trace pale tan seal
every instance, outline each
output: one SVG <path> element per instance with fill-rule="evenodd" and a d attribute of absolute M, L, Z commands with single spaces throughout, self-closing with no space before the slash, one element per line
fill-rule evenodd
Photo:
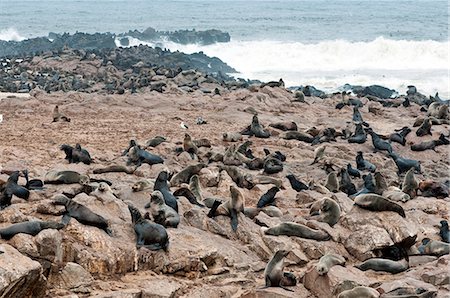
<path fill-rule="evenodd" d="M 328 198 L 324 198 L 321 200 L 316 202 L 311 206 L 310 213 L 312 215 L 318 215 L 312 218 L 318 221 L 328 223 L 332 227 L 339 221 L 341 213 L 340 207 L 336 201 L 332 199 Z"/>
<path fill-rule="evenodd" d="M 325 186 L 328 190 L 335 193 L 338 192 L 340 187 L 339 182 L 337 178 L 336 172 L 330 172 L 327 177 L 326 183 Z"/>
<path fill-rule="evenodd" d="M 155 181 L 144 179 L 146 180 L 141 180 L 134 183 L 131 188 L 133 192 L 138 192 L 149 189 L 153 189 L 155 182 Z"/>
<path fill-rule="evenodd" d="M 390 200 L 398 202 L 398 201 L 405 202 L 406 202 L 411 199 L 409 195 L 403 192 L 400 188 L 393 186 L 389 186 L 382 194 L 382 196 Z"/>
<path fill-rule="evenodd" d="M 415 177 L 414 173 L 415 169 L 411 168 L 406 174 L 402 185 L 402 191 L 407 194 L 411 197 L 411 199 L 415 198 L 417 195 L 417 191 L 419 187 L 419 182 Z"/>
<path fill-rule="evenodd" d="M 400 216 L 405 217 L 405 213 L 403 208 L 398 204 L 383 197 L 379 195 L 373 194 L 362 194 L 357 196 L 354 200 L 355 205 L 361 208 L 373 211 L 392 211 L 398 213 Z"/>
<path fill-rule="evenodd" d="M 265 288 L 270 287 L 280 287 L 288 291 L 293 291 L 286 288 L 282 283 L 284 275 L 284 258 L 289 254 L 289 250 L 278 250 L 274 255 L 268 263 L 264 271 L 265 283 Z"/>
<path fill-rule="evenodd" d="M 262 227 L 261 230 L 264 234 L 269 235 L 278 236 L 282 235 L 299 237 L 307 239 L 313 239 L 319 241 L 325 241 L 330 239 L 330 235 L 324 231 L 320 230 L 315 230 L 301 224 L 296 223 L 292 222 L 283 222 L 273 227 L 269 228 Z"/>
<path fill-rule="evenodd" d="M 355 287 L 355 288 L 341 292 L 338 296 L 338 298 L 378 298 L 380 297 L 380 293 L 374 289 L 372 288 L 361 286 L 360 286 Z"/>
<path fill-rule="evenodd" d="M 327 254 L 323 256 L 322 256 L 319 261 L 315 268 L 319 275 L 324 275 L 328 273 L 331 267 L 338 265 L 345 266 L 346 261 L 345 258 L 339 255 L 333 254 Z"/>
<path fill-rule="evenodd" d="M 174 209 L 167 205 L 165 203 L 164 197 L 160 191 L 154 191 L 151 196 L 150 207 L 150 212 L 153 218 L 154 222 L 162 225 L 165 227 L 172 227 L 176 228 L 180 222 L 180 218 L 178 214 Z"/>

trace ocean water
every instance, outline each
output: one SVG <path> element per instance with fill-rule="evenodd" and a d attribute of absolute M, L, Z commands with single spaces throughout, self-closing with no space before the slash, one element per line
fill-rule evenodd
<path fill-rule="evenodd" d="M 346 83 L 357 85 L 381 84 L 404 93 L 408 84 L 416 85 L 419 91 L 429 95 L 439 91 L 440 97 L 450 98 L 449 2 L 433 0 L 291 0 L 265 1 L 256 0 L 218 1 L 211 0 L 177 1 L 147 0 L 125 1 L 121 0 L 101 1 L 80 0 L 76 1 L 60 0 L 0 0 L 0 40 L 21 40 L 27 38 L 46 35 L 50 32 L 109 32 L 120 33 L 135 29 L 143 30 L 150 26 L 160 30 L 199 29 L 218 29 L 229 32 L 232 39 L 230 43 L 217 44 L 208 46 L 186 45 L 165 42 L 162 46 L 172 50 L 178 50 L 188 53 L 202 51 L 208 55 L 218 57 L 239 71 L 238 77 L 265 80 L 278 80 L 281 76 L 288 86 L 311 84 L 327 91 L 334 91 Z M 132 40 L 132 45 L 145 42 Z"/>

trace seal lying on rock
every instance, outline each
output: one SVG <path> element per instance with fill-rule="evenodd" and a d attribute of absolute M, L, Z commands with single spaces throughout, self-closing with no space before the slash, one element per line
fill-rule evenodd
<path fill-rule="evenodd" d="M 330 235 L 324 231 L 320 230 L 315 230 L 303 225 L 292 222 L 283 222 L 273 227 L 269 228 L 262 227 L 261 229 L 266 235 L 281 236 L 279 235 L 294 236 L 299 237 L 307 239 L 313 239 L 319 241 L 325 241 L 330 239 Z"/>
<path fill-rule="evenodd" d="M 423 238 L 422 243 L 418 248 L 418 249 L 421 254 L 438 256 L 439 257 L 450 253 L 450 245 L 449 243 L 441 242 L 443 241 L 432 240 L 428 238 Z"/>
<path fill-rule="evenodd" d="M 359 286 L 356 287 L 350 290 L 346 290 L 342 292 L 338 295 L 338 298 L 378 298 L 380 297 L 380 293 L 374 289 L 369 287 Z"/>
<path fill-rule="evenodd" d="M 377 258 L 372 258 L 360 264 L 355 266 L 357 268 L 363 271 L 370 270 L 388 272 L 394 274 L 396 274 L 404 271 L 408 269 L 409 265 L 408 260 L 404 259 L 400 261 L 395 261 L 387 259 Z"/>
<path fill-rule="evenodd" d="M 257 204 L 257 208 L 263 208 L 264 206 L 271 205 L 273 204 L 275 200 L 275 196 L 280 189 L 277 187 L 272 187 L 272 188 L 268 190 L 265 194 L 262 195 Z"/>
<path fill-rule="evenodd" d="M 17 223 L 9 226 L 0 230 L 0 234 L 1 238 L 7 240 L 11 238 L 15 235 L 19 233 L 23 233 L 28 234 L 34 236 L 38 234 L 41 231 L 45 229 L 62 229 L 65 225 L 62 223 L 50 221 L 29 221 L 27 222 Z"/>
<path fill-rule="evenodd" d="M 362 194 L 355 197 L 354 204 L 361 208 L 373 211 L 392 211 L 398 213 L 400 216 L 405 217 L 405 213 L 403 208 L 399 205 L 379 195 L 373 194 Z"/>
<path fill-rule="evenodd" d="M 294 175 L 290 174 L 285 177 L 288 178 L 289 181 L 291 185 L 291 186 L 295 191 L 299 192 L 303 190 L 307 190 L 308 188 L 308 186 L 304 183 L 298 180 Z"/>
<path fill-rule="evenodd" d="M 167 252 L 169 245 L 169 238 L 166 229 L 161 225 L 156 223 L 152 223 L 150 220 L 142 218 L 142 216 L 138 209 L 131 205 L 128 205 L 129 210 L 131 215 L 132 221 L 137 238 L 136 243 L 138 248 L 143 247 L 152 250 L 157 250 L 162 249 Z"/>
<path fill-rule="evenodd" d="M 316 266 L 316 269 L 319 275 L 324 275 L 328 273 L 331 267 L 338 265 L 344 266 L 346 262 L 346 261 L 342 256 L 334 254 L 326 254 L 320 258 L 319 262 Z"/>
<path fill-rule="evenodd" d="M 149 206 L 151 211 L 150 211 L 154 221 L 159 224 L 163 225 L 165 227 L 171 227 L 176 228 L 180 221 L 180 217 L 176 211 L 172 208 L 166 205 L 162 193 L 159 191 L 154 191 L 151 196 L 151 200 Z"/>
<path fill-rule="evenodd" d="M 164 160 L 159 156 L 146 151 L 140 148 L 141 147 L 137 145 L 132 147 L 131 147 L 128 152 L 128 158 L 127 165 L 135 164 L 136 166 L 140 166 L 144 163 L 151 165 L 164 163 Z"/>
<path fill-rule="evenodd" d="M 84 184 L 88 184 L 90 180 L 89 176 L 80 174 L 80 173 L 73 171 L 50 171 L 45 174 L 44 181 L 45 184 L 71 184 L 75 183 Z"/>
<path fill-rule="evenodd" d="M 90 210 L 89 208 L 70 199 L 63 195 L 59 195 L 54 199 L 53 204 L 58 205 L 65 205 L 66 213 L 63 217 L 63 222 L 66 226 L 72 217 L 76 219 L 79 222 L 86 225 L 94 226 L 105 231 L 108 235 L 112 234 L 106 219 Z"/>

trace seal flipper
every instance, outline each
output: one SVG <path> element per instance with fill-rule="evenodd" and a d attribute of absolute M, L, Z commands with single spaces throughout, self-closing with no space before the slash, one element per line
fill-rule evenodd
<path fill-rule="evenodd" d="M 286 287 L 280 284 L 279 287 L 287 291 L 294 292 L 294 290 L 286 288 Z"/>
<path fill-rule="evenodd" d="M 231 219 L 231 224 L 232 230 L 236 232 L 238 224 L 238 214 L 235 208 L 229 210 Z"/>
<path fill-rule="evenodd" d="M 65 226 L 67 226 L 70 222 L 71 218 L 72 218 L 69 213 L 65 213 L 62 218 L 61 223 Z"/>
<path fill-rule="evenodd" d="M 221 202 L 217 200 L 215 200 L 212 207 L 211 208 L 207 216 L 210 218 L 211 218 L 215 217 L 215 213 L 217 209 L 221 204 Z"/>

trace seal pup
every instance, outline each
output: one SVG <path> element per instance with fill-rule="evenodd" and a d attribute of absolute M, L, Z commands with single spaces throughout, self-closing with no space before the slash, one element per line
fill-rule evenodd
<path fill-rule="evenodd" d="M 190 165 L 186 167 L 176 174 L 170 180 L 171 187 L 172 186 L 178 186 L 183 183 L 189 183 L 190 180 L 192 176 L 198 174 L 201 170 L 202 169 L 206 167 L 206 164 L 202 163 L 198 163 L 194 165 Z"/>
<path fill-rule="evenodd" d="M 388 153 L 392 153 L 392 148 L 391 144 L 387 142 L 382 140 L 379 135 L 374 132 L 371 128 L 368 128 L 367 131 L 371 136 L 372 138 L 372 143 L 375 149 L 375 153 L 377 151 L 387 151 Z"/>
<path fill-rule="evenodd" d="M 328 190 L 335 193 L 339 191 L 340 186 L 339 182 L 337 178 L 336 172 L 332 172 L 328 174 L 325 186 Z"/>
<path fill-rule="evenodd" d="M 406 202 L 411 199 L 409 195 L 403 192 L 400 188 L 393 186 L 389 186 L 381 195 L 386 198 L 392 201 L 397 201 Z"/>
<path fill-rule="evenodd" d="M 169 238 L 166 229 L 161 225 L 156 223 L 152 223 L 149 219 L 144 219 L 138 209 L 131 205 L 128 205 L 128 209 L 129 209 L 137 238 L 136 241 L 137 248 L 144 247 L 151 250 L 158 250 L 162 249 L 167 252 L 169 245 Z"/>
<path fill-rule="evenodd" d="M 242 140 L 243 139 L 242 134 L 238 133 L 239 132 L 235 133 L 231 132 L 227 132 L 222 134 L 222 139 L 227 142 L 237 142 Z"/>
<path fill-rule="evenodd" d="M 418 248 L 418 249 L 421 254 L 438 256 L 439 257 L 450 253 L 450 245 L 449 243 L 441 242 L 443 241 L 432 240 L 428 238 L 423 238 L 422 243 Z"/>
<path fill-rule="evenodd" d="M 144 190 L 153 188 L 154 186 L 154 181 L 146 180 L 142 180 L 135 182 L 131 187 L 133 192 L 139 192 Z"/>
<path fill-rule="evenodd" d="M 251 135 L 253 135 L 258 138 L 269 138 L 270 136 L 270 132 L 263 129 L 259 122 L 258 117 L 257 115 L 254 115 L 252 119 L 252 122 L 250 127 Z"/>
<path fill-rule="evenodd" d="M 319 241 L 325 241 L 330 239 L 330 235 L 324 231 L 320 230 L 315 230 L 308 227 L 304 225 L 292 222 L 283 222 L 273 227 L 269 228 L 262 227 L 261 230 L 265 235 L 279 236 L 280 235 L 293 236 L 308 239 L 313 239 Z"/>
<path fill-rule="evenodd" d="M 0 237 L 7 240 L 11 239 L 15 235 L 21 233 L 28 234 L 34 236 L 40 232 L 45 229 L 56 229 L 58 230 L 63 228 L 65 224 L 51 221 L 29 221 L 13 224 L 5 228 L 0 229 Z"/>
<path fill-rule="evenodd" d="M 357 269 L 364 271 L 370 270 L 387 272 L 395 274 L 405 271 L 409 268 L 409 261 L 406 255 L 406 258 L 402 260 L 398 261 L 394 261 L 389 259 L 376 258 L 372 258 L 367 260 L 360 264 L 355 266 Z"/>
<path fill-rule="evenodd" d="M 345 168 L 341 168 L 340 173 L 340 183 L 339 190 L 347 194 L 348 195 L 352 195 L 356 193 L 357 192 L 356 187 L 352 182 L 349 174 L 347 169 Z"/>
<path fill-rule="evenodd" d="M 257 208 L 262 208 L 268 205 L 273 205 L 275 200 L 275 195 L 281 190 L 277 187 L 271 187 L 266 193 L 262 195 L 257 204 Z"/>
<path fill-rule="evenodd" d="M 63 195 L 59 195 L 51 202 L 55 205 L 61 205 L 65 206 L 66 212 L 63 217 L 62 221 L 65 225 L 69 224 L 71 218 L 75 218 L 79 223 L 86 225 L 94 226 L 105 231 L 108 235 L 112 236 L 112 233 L 109 227 L 107 220 L 102 216 L 95 213 L 85 206 L 74 201 L 70 199 Z"/>
<path fill-rule="evenodd" d="M 354 200 L 354 204 L 361 208 L 373 211 L 392 211 L 397 213 L 404 218 L 406 217 L 404 210 L 401 206 L 396 203 L 389 200 L 379 195 L 375 194 L 362 194 L 357 196 Z"/>
<path fill-rule="evenodd" d="M 237 231 L 238 221 L 238 213 L 242 212 L 243 214 L 245 203 L 245 199 L 243 195 L 238 188 L 232 185 L 230 187 L 231 199 L 225 202 L 220 204 L 214 212 L 214 216 L 221 215 L 225 215 L 231 217 L 231 226 L 233 231 Z M 213 208 L 210 209 L 213 210 Z"/>
<path fill-rule="evenodd" d="M 262 288 L 275 287 L 280 287 L 288 291 L 294 291 L 287 288 L 282 284 L 284 273 L 283 271 L 284 267 L 284 258 L 288 255 L 290 251 L 286 250 L 278 250 L 273 256 L 266 266 L 264 272 L 265 282 L 265 286 Z"/>
<path fill-rule="evenodd" d="M 346 290 L 340 293 L 337 297 L 340 298 L 378 298 L 380 297 L 380 293 L 376 290 L 372 288 L 363 286 L 357 286 L 350 290 Z"/>
<path fill-rule="evenodd" d="M 429 117 L 428 117 L 426 118 L 425 118 L 421 126 L 417 129 L 416 134 L 419 138 L 420 137 L 427 135 L 432 135 L 431 131 L 431 127 L 432 125 Z"/>
<path fill-rule="evenodd" d="M 407 194 L 413 199 L 417 196 L 417 191 L 419 187 L 419 183 L 414 174 L 415 169 L 414 168 L 410 168 L 405 175 L 402 186 L 402 191 Z"/>
<path fill-rule="evenodd" d="M 447 221 L 445 220 L 441 220 L 440 223 L 441 225 L 439 229 L 439 234 L 443 242 L 450 243 L 449 226 Z"/>
<path fill-rule="evenodd" d="M 324 275 L 328 273 L 331 267 L 338 265 L 345 266 L 346 261 L 343 256 L 328 253 L 320 258 L 319 262 L 316 265 L 316 270 L 320 276 Z"/>
<path fill-rule="evenodd" d="M 156 147 L 162 143 L 167 141 L 165 137 L 161 136 L 157 136 L 147 141 L 146 144 L 147 147 Z"/>
<path fill-rule="evenodd" d="M 349 162 L 347 165 L 347 171 L 349 175 L 356 178 L 360 178 L 361 176 L 360 172 L 356 169 L 352 168 L 351 164 Z"/>
<path fill-rule="evenodd" d="M 52 114 L 53 120 L 52 122 L 56 122 L 61 121 L 70 122 L 71 120 L 71 119 L 59 111 L 59 107 L 57 104 L 53 110 Z"/>
<path fill-rule="evenodd" d="M 91 181 L 88 175 L 83 175 L 75 171 L 57 171 L 53 170 L 48 172 L 47 172 L 44 177 L 44 183 L 47 184 L 72 184 L 76 183 L 83 184 L 87 184 Z"/>
<path fill-rule="evenodd" d="M 444 183 L 428 180 L 424 180 L 426 181 L 421 181 L 419 184 L 419 190 L 421 191 L 421 195 L 425 197 L 435 197 L 439 199 L 443 199 L 449 196 L 449 187 Z"/>
<path fill-rule="evenodd" d="M 195 156 L 197 156 L 198 150 L 198 148 L 194 143 L 190 135 L 186 133 L 185 134 L 183 141 L 183 149 L 184 151 L 189 153 L 192 159 L 195 159 Z"/>
<path fill-rule="evenodd" d="M 328 198 L 324 198 L 312 204 L 310 211 L 310 215 L 316 215 L 311 218 L 321 222 L 327 223 L 332 227 L 340 220 L 341 210 L 338 204 L 335 200 Z"/>
<path fill-rule="evenodd" d="M 164 198 L 166 204 L 172 208 L 177 212 L 178 212 L 178 206 L 176 197 L 171 193 L 168 185 L 168 181 L 167 181 L 169 176 L 168 172 L 164 171 L 161 171 L 158 175 L 154 185 L 154 190 L 156 191 L 157 190 L 161 192 Z M 144 207 L 147 208 L 151 206 L 148 204 Z"/>
<path fill-rule="evenodd" d="M 397 166 L 398 170 L 398 175 L 408 171 L 410 168 L 414 168 L 419 174 L 421 172 L 421 168 L 420 161 L 409 159 L 403 158 L 398 154 L 395 152 L 391 152 L 389 155 L 394 161 Z"/>
<path fill-rule="evenodd" d="M 303 190 L 308 190 L 308 186 L 304 183 L 298 180 L 293 174 L 290 174 L 285 177 L 290 181 L 291 186 L 295 191 L 299 192 Z"/>
<path fill-rule="evenodd" d="M 159 191 L 155 191 L 151 194 L 150 207 L 150 211 L 154 221 L 159 224 L 163 225 L 165 227 L 170 227 L 177 228 L 180 221 L 180 217 L 176 211 L 172 208 L 166 205 L 162 193 Z"/>
<path fill-rule="evenodd" d="M 321 159 L 322 159 L 325 153 L 325 150 L 327 146 L 326 144 L 325 144 L 318 147 L 314 150 L 314 161 L 310 164 L 312 165 L 316 163 Z"/>
<path fill-rule="evenodd" d="M 364 159 L 362 151 L 358 151 L 357 153 L 356 160 L 357 169 L 362 171 L 367 170 L 374 173 L 376 170 L 376 166 L 373 164 L 369 162 Z"/>

